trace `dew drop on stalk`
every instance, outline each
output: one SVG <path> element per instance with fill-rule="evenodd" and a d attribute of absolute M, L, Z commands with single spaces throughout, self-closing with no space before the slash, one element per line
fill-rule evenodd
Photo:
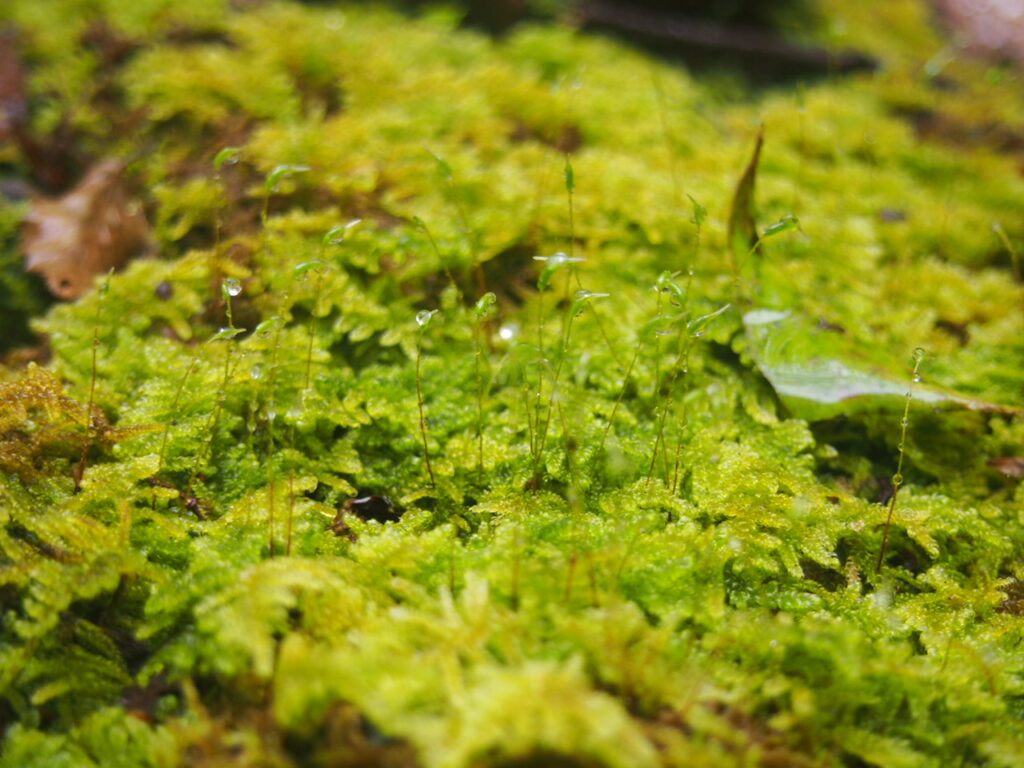
<path fill-rule="evenodd" d="M 230 277 L 224 280 L 222 284 L 223 291 L 233 298 L 241 294 L 242 290 L 242 284 L 236 278 Z"/>
<path fill-rule="evenodd" d="M 260 364 L 254 364 L 250 369 L 250 377 L 255 380 L 260 380 L 264 378 L 266 372 L 264 366 Z"/>
<path fill-rule="evenodd" d="M 421 310 L 416 315 L 416 321 L 419 326 L 422 327 L 426 326 L 437 312 L 437 310 Z"/>

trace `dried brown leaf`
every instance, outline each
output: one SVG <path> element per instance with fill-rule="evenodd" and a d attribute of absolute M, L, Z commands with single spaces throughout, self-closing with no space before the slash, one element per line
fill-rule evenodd
<path fill-rule="evenodd" d="M 987 464 L 1008 477 L 1021 478 L 1024 474 L 1024 457 L 1000 457 L 989 459 Z"/>
<path fill-rule="evenodd" d="M 108 159 L 93 166 L 80 183 L 68 193 L 56 199 L 39 198 L 34 201 L 23 228 L 22 250 L 26 257 L 25 270 L 42 274 L 51 293 L 63 299 L 74 299 L 85 293 L 91 286 L 95 276 L 117 268 L 146 245 L 149 237 L 149 226 L 140 208 L 130 197 L 123 176 L 124 166 L 118 161 Z"/>
<path fill-rule="evenodd" d="M 728 221 L 728 239 L 734 272 L 742 268 L 749 257 L 758 239 L 758 235 L 753 211 L 755 186 L 759 160 L 764 140 L 764 130 L 763 125 L 758 131 L 753 152 L 735 190 Z"/>

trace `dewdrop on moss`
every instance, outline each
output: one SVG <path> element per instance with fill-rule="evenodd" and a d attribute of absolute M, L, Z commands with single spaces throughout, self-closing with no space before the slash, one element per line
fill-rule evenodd
<path fill-rule="evenodd" d="M 438 310 L 421 310 L 416 315 L 416 323 L 422 328 L 426 326 L 431 320 Z"/>
<path fill-rule="evenodd" d="M 516 323 L 510 323 L 499 327 L 498 334 L 499 338 L 506 342 L 513 342 L 521 332 L 521 327 Z"/>
<path fill-rule="evenodd" d="M 243 287 L 239 280 L 230 276 L 224 280 L 222 284 L 222 290 L 225 295 L 232 297 L 236 297 L 242 293 Z"/>

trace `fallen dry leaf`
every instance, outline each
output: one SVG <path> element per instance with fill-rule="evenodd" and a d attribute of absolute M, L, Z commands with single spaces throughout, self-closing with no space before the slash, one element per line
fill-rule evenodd
<path fill-rule="evenodd" d="M 1024 476 L 1024 457 L 1001 457 L 989 459 L 987 463 L 996 470 L 1009 477 L 1018 478 Z"/>
<path fill-rule="evenodd" d="M 25 270 L 42 274 L 51 293 L 63 299 L 74 299 L 85 293 L 91 286 L 95 276 L 121 266 L 127 259 L 145 246 L 149 236 L 148 224 L 139 206 L 132 201 L 123 179 L 123 165 L 117 160 L 105 160 L 93 166 L 79 184 L 66 194 L 56 199 L 36 198 L 23 226 L 22 250 L 26 257 Z"/>

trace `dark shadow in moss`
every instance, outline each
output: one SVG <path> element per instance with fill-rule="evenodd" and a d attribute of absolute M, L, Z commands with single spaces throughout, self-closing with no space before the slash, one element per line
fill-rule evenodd
<path fill-rule="evenodd" d="M 496 768 L 602 768 L 605 764 L 601 761 L 581 755 L 569 755 L 549 750 L 538 750 L 528 755 L 514 758 L 498 759 L 493 762 L 484 761 Z"/>
<path fill-rule="evenodd" d="M 284 734 L 282 743 L 285 750 L 299 768 L 363 768 L 367 766 L 380 766 L 384 768 L 414 768 L 421 764 L 412 746 L 406 741 L 388 736 L 383 730 L 356 709 L 353 705 L 343 702 L 337 702 L 330 707 L 313 733 L 306 735 L 288 732 Z"/>
<path fill-rule="evenodd" d="M 811 560 L 804 559 L 799 562 L 804 577 L 818 584 L 829 592 L 834 592 L 847 585 L 847 579 L 842 573 L 834 569 L 825 567 Z"/>

